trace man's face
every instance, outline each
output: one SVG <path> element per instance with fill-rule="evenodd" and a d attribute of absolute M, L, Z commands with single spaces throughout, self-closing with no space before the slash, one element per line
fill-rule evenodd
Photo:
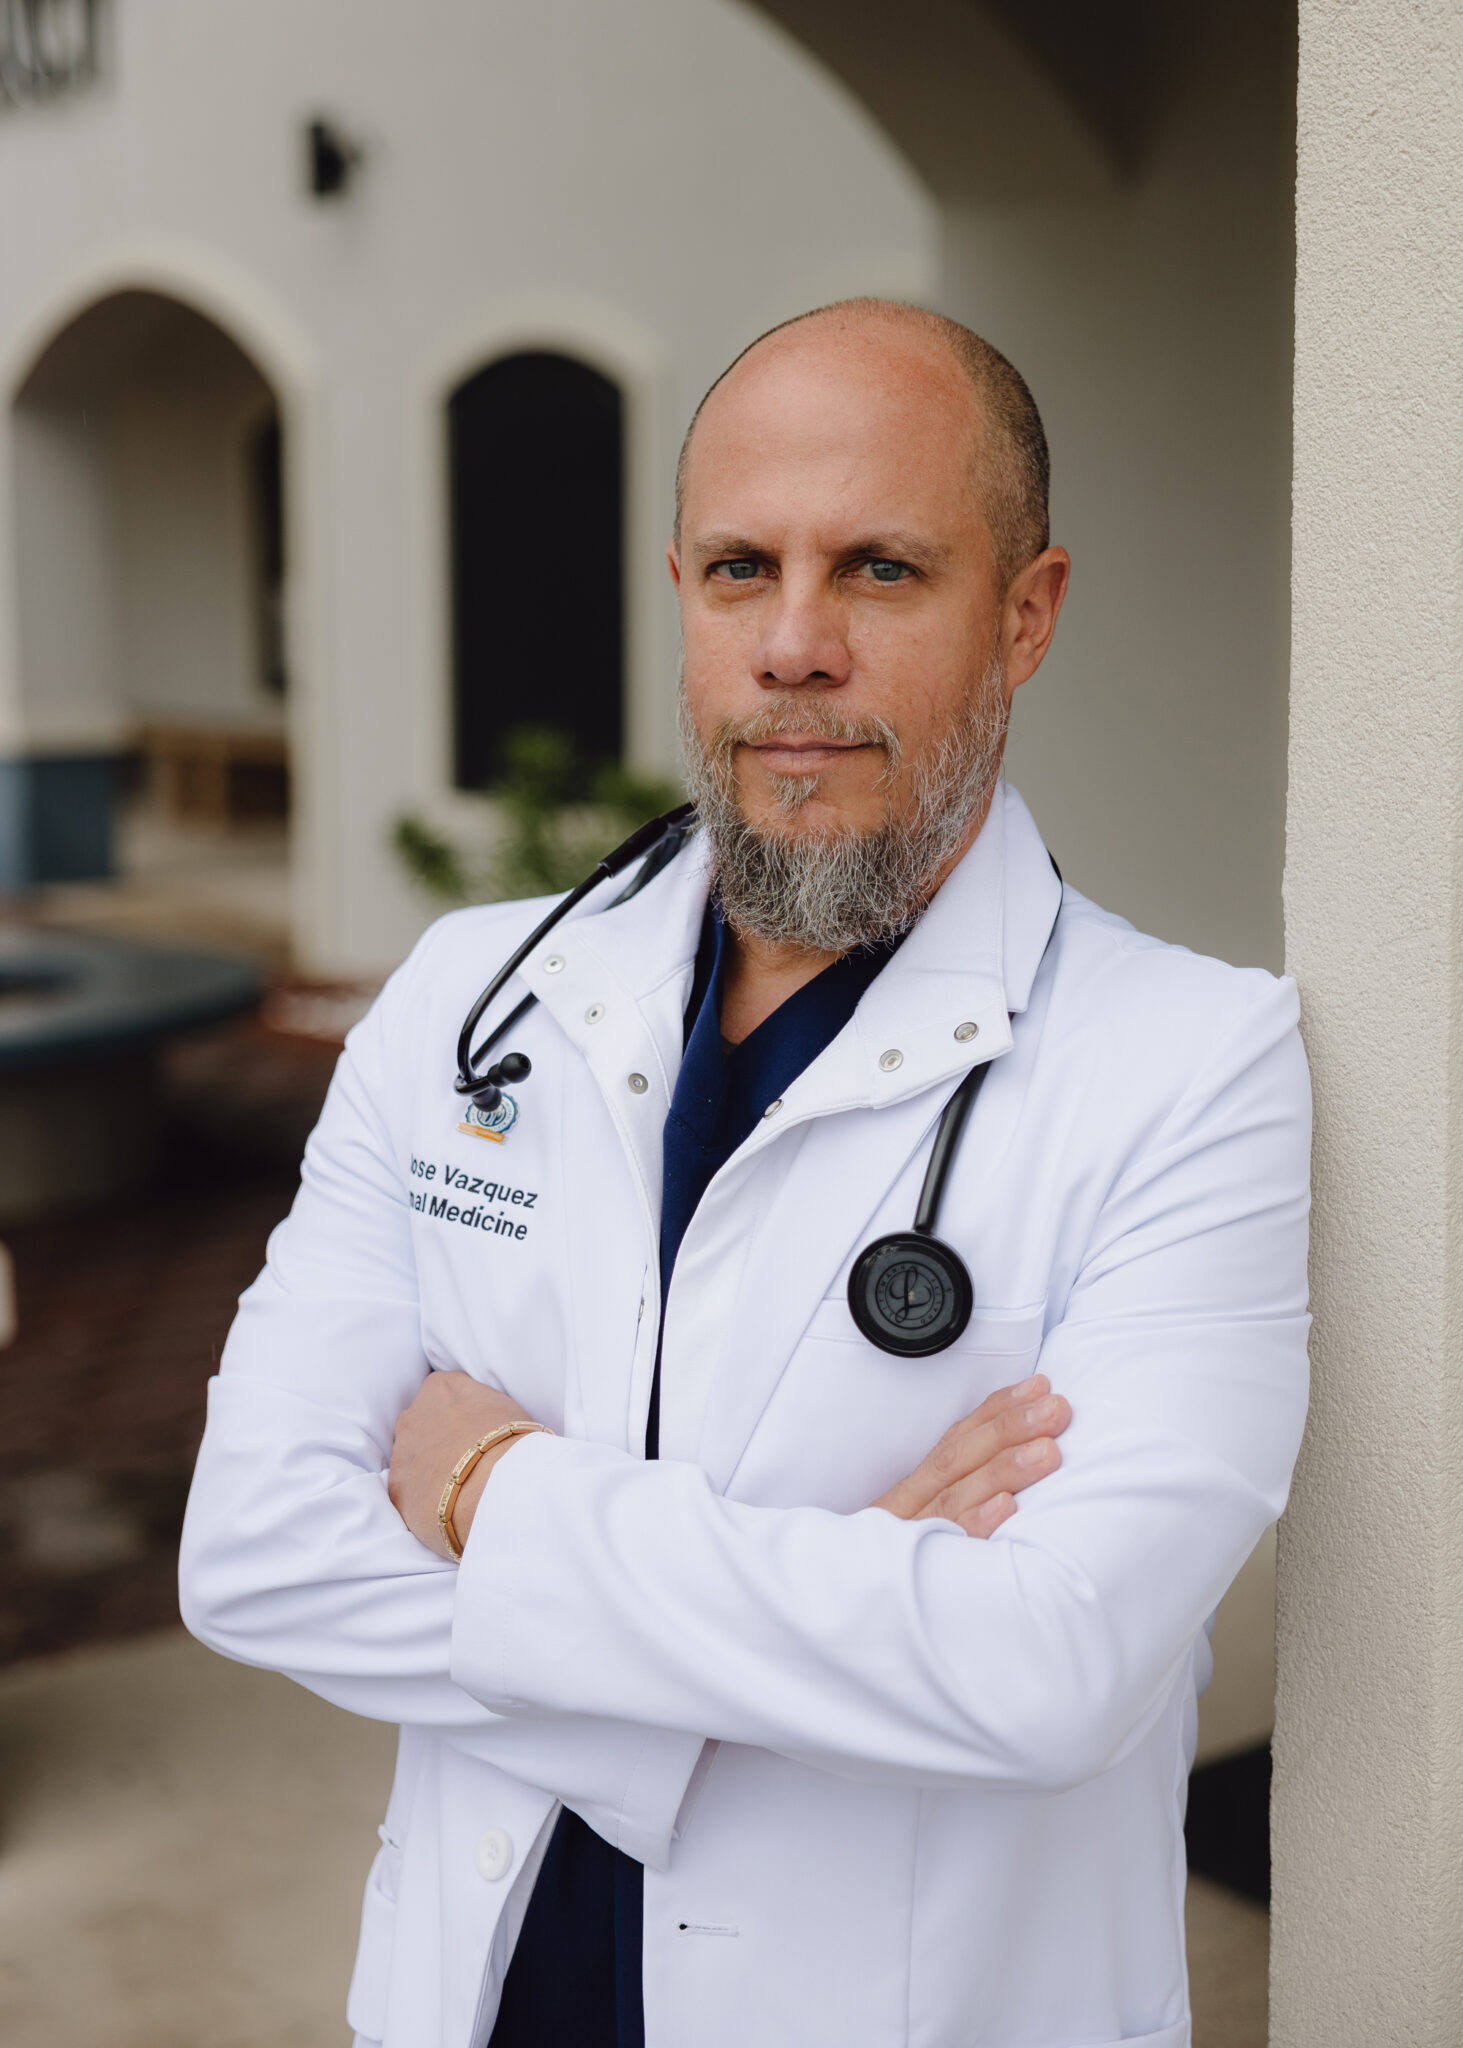
<path fill-rule="evenodd" d="M 937 345 L 886 326 L 852 332 L 814 320 L 764 344 L 726 379 L 705 408 L 690 451 L 678 547 L 670 551 L 683 621 L 685 711 L 706 750 L 728 737 L 737 804 L 748 825 L 783 835 L 872 832 L 910 817 L 922 776 L 984 689 L 1011 693 L 1002 676 L 1003 607 L 991 539 L 976 495 L 979 413 L 969 382 Z M 767 713 L 782 729 L 738 737 L 739 729 Z M 878 734 L 878 726 L 893 730 L 897 766 Z"/>

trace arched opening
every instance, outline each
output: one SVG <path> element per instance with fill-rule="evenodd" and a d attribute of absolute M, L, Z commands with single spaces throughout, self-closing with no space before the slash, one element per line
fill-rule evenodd
<path fill-rule="evenodd" d="M 547 726 L 563 733 L 585 761 L 620 758 L 624 742 L 624 401 L 619 385 L 582 361 L 557 353 L 534 351 L 504 356 L 461 382 L 448 400 L 453 636 L 454 782 L 461 789 L 487 788 L 503 770 L 503 737 L 518 726 Z M 565 587 L 575 592 L 571 610 L 565 608 Z"/>
<path fill-rule="evenodd" d="M 288 673 L 284 628 L 287 555 L 280 408 L 273 388 L 250 357 L 212 321 L 162 293 L 124 289 L 85 309 L 51 341 L 18 389 L 13 408 L 17 607 L 25 758 L 9 765 L 19 778 L 8 857 L 12 887 L 173 868 L 202 875 L 244 857 L 283 902 L 288 781 L 284 704 Z"/>

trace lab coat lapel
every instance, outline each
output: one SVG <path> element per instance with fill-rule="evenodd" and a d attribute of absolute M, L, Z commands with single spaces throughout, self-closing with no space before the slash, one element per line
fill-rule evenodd
<path fill-rule="evenodd" d="M 708 1190 L 681 1246 L 671 1292 L 662 1378 L 662 1456 L 697 1458 L 720 1489 L 728 1486 L 752 1432 L 815 1311 L 865 1239 L 874 1213 L 904 1174 L 911 1220 L 932 1129 L 959 1079 L 973 1064 L 1000 1057 L 1012 1047 L 1009 1013 L 1024 1009 L 1061 893 L 1039 836 L 1018 796 L 1002 787 L 978 840 L 861 1003 L 851 1023 L 788 1091 L 780 1110 L 756 1131 Z M 734 1316 L 707 1315 L 728 1294 L 727 1260 L 737 1275 Z"/>
<path fill-rule="evenodd" d="M 661 1394 L 661 1455 L 699 1461 L 718 1490 L 726 1490 L 755 1427 L 815 1311 L 865 1236 L 875 1209 L 920 1152 L 943 1105 L 944 1095 L 926 1087 L 918 1096 L 884 1109 L 875 1119 L 857 1112 L 823 1114 L 784 1134 L 776 1147 L 782 1178 L 753 1178 L 760 1162 L 754 1155 L 731 1163 L 724 1187 L 708 1192 L 681 1245 L 668 1306 Z"/>
<path fill-rule="evenodd" d="M 597 1093 L 607 1111 L 639 1199 L 642 1253 L 633 1270 L 600 1270 L 600 1244 L 591 1224 L 566 1243 L 566 1255 L 573 1263 L 574 1339 L 564 1420 L 591 1440 L 630 1447 L 642 1444 L 655 1348 L 663 1126 L 682 1051 L 683 1017 L 707 893 L 704 857 L 694 841 L 640 894 L 620 906 L 569 919 L 544 941 L 525 964 L 521 975 L 570 1042 L 569 1061 L 583 1068 L 566 1076 L 565 1100 L 581 1104 L 563 1132 L 565 1173 L 589 1208 L 615 1180 L 594 1169 L 593 1098 Z M 634 1316 L 637 1293 L 640 1306 L 632 1345 L 613 1340 Z"/>
<path fill-rule="evenodd" d="M 683 1051 L 683 1022 L 708 887 L 705 847 L 695 840 L 631 902 L 569 920 L 550 934 L 521 969 L 522 978 L 556 1020 L 594 1078 L 634 1172 L 653 1257 L 658 1246 L 663 1160 L 663 1129 Z"/>

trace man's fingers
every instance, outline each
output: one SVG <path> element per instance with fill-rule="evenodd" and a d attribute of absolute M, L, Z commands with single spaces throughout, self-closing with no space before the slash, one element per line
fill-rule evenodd
<path fill-rule="evenodd" d="M 968 1535 L 986 1538 L 1016 1511 L 1016 1503 L 1012 1494 L 1001 1491 L 961 1518 L 961 1525 Z"/>
<path fill-rule="evenodd" d="M 1034 1399 L 1003 1401 L 994 1414 L 981 1420 L 967 1418 L 941 1439 L 914 1478 L 925 1477 L 930 1495 L 941 1492 L 981 1469 L 1003 1453 L 1038 1437 L 1053 1437 L 1062 1433 L 1071 1421 L 1071 1409 L 1063 1398 L 1046 1392 Z"/>
<path fill-rule="evenodd" d="M 1071 1421 L 1071 1408 L 1062 1396 L 1051 1395 L 1046 1376 L 1036 1375 L 1010 1388 L 1000 1390 L 947 1431 L 919 1466 L 875 1503 L 902 1518 L 944 1512 L 933 1504 L 1022 1444 L 1062 1434 Z M 985 1488 L 984 1498 L 1010 1485 L 1009 1476 Z"/>
<path fill-rule="evenodd" d="M 956 1521 L 970 1535 L 987 1535 L 1015 1509 L 1015 1495 L 1061 1467 L 1061 1453 L 1051 1437 L 1039 1437 L 1004 1451 L 967 1477 L 940 1492 L 916 1518 L 942 1518 Z"/>

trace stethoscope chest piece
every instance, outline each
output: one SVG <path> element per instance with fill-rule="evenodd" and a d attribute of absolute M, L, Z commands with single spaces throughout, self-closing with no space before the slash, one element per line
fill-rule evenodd
<path fill-rule="evenodd" d="M 972 1282 L 963 1261 L 955 1251 L 934 1237 L 916 1231 L 889 1235 L 868 1246 L 854 1263 L 848 1283 L 848 1302 L 855 1325 L 871 1343 L 896 1356 L 916 1358 L 934 1355 L 956 1342 L 969 1323 L 973 1304 Z"/>

